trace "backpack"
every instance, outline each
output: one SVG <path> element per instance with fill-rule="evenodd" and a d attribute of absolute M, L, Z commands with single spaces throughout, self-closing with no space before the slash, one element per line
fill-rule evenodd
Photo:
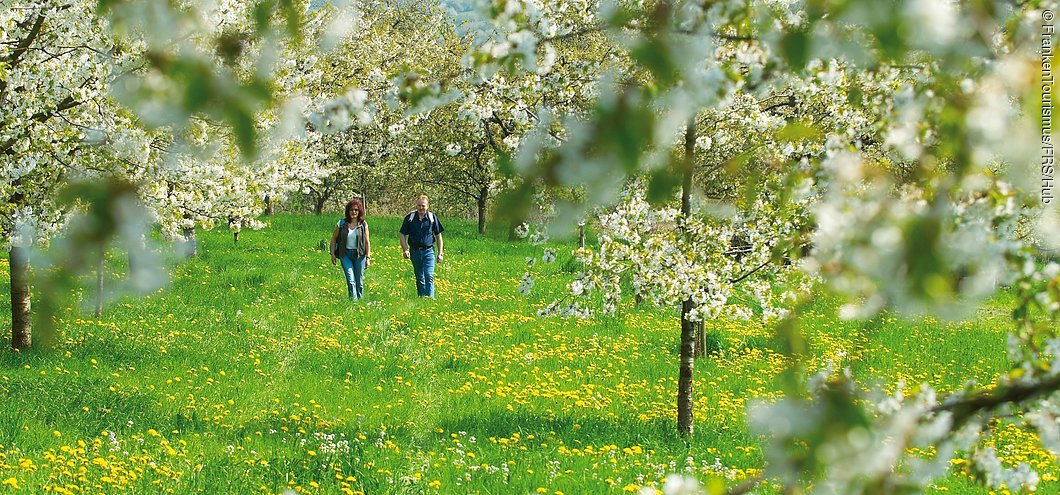
<path fill-rule="evenodd" d="M 432 211 L 427 211 L 427 217 L 430 222 L 432 226 L 432 232 L 433 230 L 433 226 L 436 221 Z M 413 221 L 417 212 L 414 210 L 407 215 L 406 220 L 409 222 Z"/>

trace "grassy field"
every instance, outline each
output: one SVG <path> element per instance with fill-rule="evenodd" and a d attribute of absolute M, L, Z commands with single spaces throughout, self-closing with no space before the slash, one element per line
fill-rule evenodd
<path fill-rule="evenodd" d="M 476 236 L 472 222 L 447 221 L 446 260 L 438 266 L 438 300 L 416 299 L 410 264 L 401 258 L 396 239 L 397 219 L 373 219 L 373 263 L 366 273 L 366 300 L 347 302 L 341 272 L 318 247 L 334 223 L 333 217 L 277 216 L 267 230 L 243 233 L 237 247 L 225 231 L 201 234 L 201 256 L 175 267 L 169 287 L 147 298 L 120 300 L 98 320 L 79 312 L 80 302 L 70 301 L 55 351 L 20 353 L 0 349 L 0 493 L 283 493 L 379 493 L 586 494 L 635 492 L 643 485 L 658 486 L 667 474 L 678 472 L 732 484 L 761 473 L 763 440 L 748 433 L 743 420 L 748 401 L 775 396 L 782 359 L 773 349 L 768 329 L 740 322 L 710 322 L 720 352 L 696 363 L 696 434 L 689 443 L 675 435 L 678 321 L 676 312 L 626 306 L 618 317 L 592 320 L 537 319 L 534 310 L 559 293 L 572 268 L 568 254 L 545 266 L 529 298 L 516 290 L 526 257 L 537 252 L 533 246 Z M 970 322 L 901 321 L 887 316 L 869 325 L 837 321 L 829 303 L 821 300 L 806 324 L 818 365 L 830 359 L 851 369 L 867 384 L 890 390 L 901 380 L 954 391 L 969 377 L 984 381 L 1005 368 L 1005 313 L 997 300 Z M 1058 493 L 1057 467 L 1024 431 L 999 425 L 992 441 L 1007 462 L 1028 461 L 1044 475 L 1040 493 Z M 950 493 L 988 493 L 957 469 L 933 489 Z M 8 265 L 0 261 L 0 314 L 8 343 Z"/>

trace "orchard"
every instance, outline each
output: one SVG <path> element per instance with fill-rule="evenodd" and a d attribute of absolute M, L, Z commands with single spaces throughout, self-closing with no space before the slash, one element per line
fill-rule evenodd
<path fill-rule="evenodd" d="M 1060 491 L 1060 217 L 1053 137 L 1055 2 L 988 0 L 439 0 L 0 0 L 0 226 L 6 350 L 0 351 L 0 493 L 515 493 L 762 494 L 1053 493 Z M 364 297 L 345 298 L 354 271 L 364 280 Z M 338 243 L 346 242 L 365 266 L 350 268 Z M 424 269 L 435 275 L 436 295 L 422 292 Z M 415 211 L 429 197 L 430 215 Z M 349 212 L 359 204 L 367 224 Z"/>

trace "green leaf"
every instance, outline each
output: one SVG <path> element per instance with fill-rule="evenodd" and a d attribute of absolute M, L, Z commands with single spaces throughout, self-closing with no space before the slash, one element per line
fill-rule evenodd
<path fill-rule="evenodd" d="M 531 206 L 534 204 L 534 196 L 535 190 L 533 184 L 528 181 L 524 181 L 515 187 L 502 192 L 498 198 L 498 204 L 500 207 L 496 209 L 495 214 L 496 219 L 501 223 L 505 223 L 512 227 L 516 226 L 523 222 L 528 218 Z"/>
<path fill-rule="evenodd" d="M 916 296 L 933 300 L 945 297 L 953 291 L 952 282 L 944 275 L 945 267 L 940 250 L 939 242 L 942 232 L 941 219 L 935 214 L 914 219 L 906 228 L 905 239 L 906 258 L 908 262 L 908 275 L 909 291 Z"/>
<path fill-rule="evenodd" d="M 855 397 L 845 389 L 845 383 L 839 383 L 834 385 L 828 386 L 822 397 L 825 401 L 825 406 L 829 408 L 831 415 L 836 421 L 832 422 L 831 428 L 845 432 L 855 427 L 867 428 L 872 424 L 864 409 L 855 401 Z"/>
<path fill-rule="evenodd" d="M 123 2 L 123 0 L 99 0 L 97 3 L 97 13 L 102 14 L 107 12 L 114 8 L 118 4 Z"/>
<path fill-rule="evenodd" d="M 631 56 L 649 70 L 662 87 L 669 87 L 676 83 L 678 71 L 676 65 L 670 56 L 668 48 L 660 38 L 652 38 L 636 45 L 631 51 Z"/>
<path fill-rule="evenodd" d="M 753 205 L 763 191 L 765 180 L 765 175 L 774 172 L 763 170 L 764 164 L 755 162 L 751 162 L 751 156 L 745 158 L 751 164 L 741 167 L 741 172 L 746 179 L 743 192 L 743 205 Z"/>
<path fill-rule="evenodd" d="M 232 127 L 236 142 L 243 156 L 250 159 L 254 158 L 257 154 L 256 145 L 256 131 L 252 113 L 242 107 L 235 105 L 227 106 L 226 119 Z"/>
<path fill-rule="evenodd" d="M 605 20 L 608 27 L 618 29 L 626 26 L 633 20 L 638 16 L 629 8 L 627 6 L 617 5 L 611 15 Z"/>
<path fill-rule="evenodd" d="M 269 21 L 272 11 L 271 2 L 264 1 L 255 5 L 252 11 L 252 17 L 256 30 L 259 34 L 265 32 L 269 25 Z"/>
<path fill-rule="evenodd" d="M 281 9 L 284 16 L 286 28 L 288 36 L 297 39 L 301 37 L 301 26 L 303 22 L 303 14 L 296 4 L 295 0 L 280 0 Z"/>
<path fill-rule="evenodd" d="M 649 178 L 647 191 L 647 199 L 654 207 L 674 198 L 675 193 L 681 184 L 681 174 L 676 172 L 672 167 L 668 167 L 653 172 Z"/>
<path fill-rule="evenodd" d="M 893 17 L 874 26 L 873 33 L 877 40 L 879 49 L 884 60 L 901 60 L 906 52 L 907 48 L 901 34 L 905 28 L 899 20 L 899 16 L 895 15 Z"/>
<path fill-rule="evenodd" d="M 502 175 L 510 177 L 514 177 L 517 173 L 514 166 L 512 158 L 510 154 L 502 151 L 497 153 L 496 158 L 496 170 Z"/>
<path fill-rule="evenodd" d="M 228 65 L 234 65 L 243 52 L 246 45 L 243 34 L 232 30 L 226 30 L 219 35 L 215 41 L 217 55 Z"/>
<path fill-rule="evenodd" d="M 863 104 L 864 99 L 864 95 L 860 87 L 856 85 L 851 85 L 850 89 L 847 96 L 848 102 L 853 106 L 859 106 Z"/>
<path fill-rule="evenodd" d="M 194 63 L 183 59 L 179 59 L 174 62 L 171 73 L 175 79 L 184 81 L 184 108 L 191 113 L 195 112 L 206 106 L 206 102 L 213 97 L 213 83 L 211 74 Z"/>
<path fill-rule="evenodd" d="M 259 78 L 254 78 L 242 88 L 242 93 L 255 101 L 264 102 L 271 102 L 273 97 L 270 81 Z"/>
<path fill-rule="evenodd" d="M 785 33 L 781 40 L 781 45 L 783 56 L 790 66 L 799 70 L 803 69 L 806 65 L 809 59 L 810 50 L 809 47 L 811 40 L 807 31 L 800 29 Z"/>
<path fill-rule="evenodd" d="M 777 133 L 776 138 L 779 142 L 796 142 L 820 138 L 824 136 L 821 130 L 811 124 L 803 122 L 792 122 L 787 125 Z"/>

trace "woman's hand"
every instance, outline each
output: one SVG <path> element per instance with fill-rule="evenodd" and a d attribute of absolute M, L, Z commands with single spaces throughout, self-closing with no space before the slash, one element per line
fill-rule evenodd
<path fill-rule="evenodd" d="M 336 264 L 336 258 L 333 254 L 331 257 L 331 264 L 334 265 Z"/>
<path fill-rule="evenodd" d="M 370 258 L 366 257 L 365 260 L 365 268 L 367 268 L 370 264 Z"/>

